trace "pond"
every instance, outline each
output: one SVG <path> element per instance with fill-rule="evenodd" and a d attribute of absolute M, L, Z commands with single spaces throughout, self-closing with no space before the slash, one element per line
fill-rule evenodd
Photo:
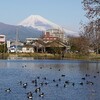
<path fill-rule="evenodd" d="M 11 60 L 7 59 L 9 60 L 0 60 L 0 100 L 100 100 L 100 62 L 98 61 L 92 61 L 72 60 L 45 60 L 23 59 L 15 59 Z M 31 96 L 30 98 L 30 94 L 31 92 Z"/>

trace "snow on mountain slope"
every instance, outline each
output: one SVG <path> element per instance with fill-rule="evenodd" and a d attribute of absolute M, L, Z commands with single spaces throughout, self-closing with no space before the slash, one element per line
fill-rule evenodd
<path fill-rule="evenodd" d="M 32 15 L 22 21 L 22 22 L 18 24 L 25 27 L 29 27 L 42 31 L 44 31 L 48 29 L 62 29 L 60 30 L 64 29 L 62 30 L 65 31 L 66 34 L 71 35 L 77 35 L 75 34 L 77 33 L 70 30 L 65 29 L 67 28 L 63 28 L 62 27 L 44 18 L 39 15 Z"/>
<path fill-rule="evenodd" d="M 49 21 L 42 17 L 38 15 L 32 15 L 30 16 L 24 20 L 18 25 L 21 25 L 27 27 L 32 27 L 37 29 L 40 30 L 44 31 L 51 28 L 60 28 L 60 26 L 55 24 L 50 21 Z"/>

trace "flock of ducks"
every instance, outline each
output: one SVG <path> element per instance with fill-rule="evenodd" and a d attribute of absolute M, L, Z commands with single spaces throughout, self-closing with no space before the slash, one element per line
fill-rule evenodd
<path fill-rule="evenodd" d="M 38 94 L 39 97 L 43 98 L 46 94 L 42 91 L 42 87 L 45 86 L 46 86 L 50 87 L 51 86 L 47 84 L 54 84 L 55 87 L 59 87 L 62 85 L 60 83 L 62 82 L 63 83 L 62 86 L 63 88 L 67 88 L 68 85 L 71 85 L 73 87 L 77 84 L 81 86 L 83 86 L 85 84 L 89 85 L 93 85 L 96 83 L 92 81 L 89 81 L 87 77 L 88 77 L 92 76 L 88 74 L 83 75 L 85 76 L 81 78 L 81 82 L 77 82 L 76 84 L 76 82 L 72 82 L 68 80 L 66 80 L 66 76 L 67 75 L 63 74 L 59 77 L 59 79 L 54 78 L 54 79 L 51 80 L 46 77 L 46 76 L 42 78 L 41 77 L 43 76 L 38 76 L 34 79 L 31 81 L 31 83 L 34 87 L 34 90 L 27 92 L 26 95 L 27 99 L 32 100 L 34 99 L 34 94 Z M 21 82 L 20 80 L 19 85 L 20 86 L 24 89 L 27 89 L 29 84 L 27 83 L 29 82 L 25 82 L 25 84 L 22 80 Z M 5 90 L 6 93 L 11 93 L 12 91 L 12 89 L 10 88 L 8 88 L 6 89 Z M 28 67 L 26 65 L 24 66 L 21 67 L 23 68 Z M 98 76 L 93 76 L 91 77 L 95 78 Z M 97 74 L 99 74 L 100 73 L 98 70 Z M 42 67 L 39 68 L 42 69 Z M 52 69 L 51 66 L 50 69 Z M 61 69 L 57 70 L 60 71 L 60 70 Z"/>

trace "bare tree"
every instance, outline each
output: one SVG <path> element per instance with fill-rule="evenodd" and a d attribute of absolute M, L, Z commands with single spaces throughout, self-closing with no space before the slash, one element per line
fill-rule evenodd
<path fill-rule="evenodd" d="M 79 37 L 71 37 L 69 38 L 69 42 L 71 47 L 71 51 L 76 52 L 76 51 L 80 54 L 84 55 L 85 54 L 90 54 L 88 53 L 89 49 L 89 44 L 87 43 L 89 43 L 87 38 L 85 36 L 81 36 Z"/>
<path fill-rule="evenodd" d="M 100 0 L 83 0 L 82 4 L 83 3 L 84 10 L 86 10 L 86 17 L 91 18 L 97 18 L 95 19 L 100 18 Z"/>
<path fill-rule="evenodd" d="M 93 49 L 97 52 L 95 53 L 99 53 L 100 47 L 100 0 L 83 0 L 82 4 L 83 3 L 84 10 L 86 11 L 86 16 L 89 20 L 89 23 L 86 25 L 84 25 L 83 29 L 84 27 L 84 32 L 83 33 L 86 38 L 88 38 L 90 43 L 89 42 L 90 46 L 90 47 L 95 48 Z"/>

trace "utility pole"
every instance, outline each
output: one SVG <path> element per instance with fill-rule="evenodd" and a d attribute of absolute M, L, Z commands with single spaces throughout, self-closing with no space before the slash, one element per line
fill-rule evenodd
<path fill-rule="evenodd" d="M 9 51 L 10 49 L 9 50 L 10 46 L 10 41 L 7 41 L 7 43 L 8 53 L 9 55 Z"/>
<path fill-rule="evenodd" d="M 4 35 L 4 56 L 3 54 L 4 58 L 5 60 L 5 49 L 6 37 Z"/>
<path fill-rule="evenodd" d="M 16 30 L 16 55 L 17 57 L 17 52 L 18 46 L 17 48 L 18 44 L 18 27 Z"/>

